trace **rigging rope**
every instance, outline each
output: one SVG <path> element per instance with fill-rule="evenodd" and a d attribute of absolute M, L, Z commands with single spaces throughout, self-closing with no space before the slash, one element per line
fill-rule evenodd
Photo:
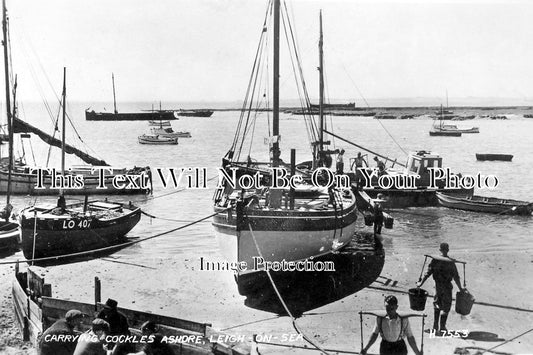
<path fill-rule="evenodd" d="M 328 352 L 323 349 L 320 345 L 316 344 L 300 329 L 296 323 L 296 320 L 288 308 L 286 304 L 278 290 L 272 277 L 269 270 L 265 270 L 265 271 L 276 294 L 282 305 L 289 316 L 291 318 L 292 324 L 297 333 L 302 335 L 305 340 L 323 353 L 328 355 Z M 261 251 L 259 247 L 255 236 L 253 232 L 250 222 L 248 225 L 252 238 L 257 250 L 260 257 L 264 259 Z"/>

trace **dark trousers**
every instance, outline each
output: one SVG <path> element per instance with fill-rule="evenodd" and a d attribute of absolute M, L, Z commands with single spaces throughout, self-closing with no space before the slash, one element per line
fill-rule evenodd
<path fill-rule="evenodd" d="M 407 348 L 404 340 L 400 340 L 395 342 L 389 342 L 385 340 L 382 340 L 380 346 L 380 355 L 407 355 Z"/>

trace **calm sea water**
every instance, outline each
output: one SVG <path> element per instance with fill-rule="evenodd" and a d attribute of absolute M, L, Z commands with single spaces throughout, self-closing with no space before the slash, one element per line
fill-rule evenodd
<path fill-rule="evenodd" d="M 430 137 L 428 133 L 432 124 L 431 119 L 395 120 L 378 121 L 369 117 L 333 117 L 330 122 L 335 132 L 352 141 L 400 161 L 405 161 L 406 154 L 402 151 L 425 150 L 439 153 L 444 158 L 444 165 L 464 174 L 493 174 L 499 178 L 499 186 L 493 190 L 480 190 L 477 194 L 533 201 L 533 188 L 531 181 L 533 120 L 509 112 L 509 120 L 476 119 L 457 123 L 462 126 L 479 126 L 480 134 L 466 134 L 461 137 Z M 84 109 L 90 105 L 80 104 L 70 106 L 70 115 L 84 141 L 97 156 L 116 166 L 146 166 L 166 168 L 206 167 L 209 179 L 215 177 L 223 156 L 230 147 L 239 113 L 231 111 L 216 111 L 211 118 L 184 117 L 172 123 L 174 130 L 191 131 L 192 138 L 180 140 L 178 146 L 148 146 L 137 143 L 137 136 L 148 131 L 147 122 L 87 122 L 84 118 Z M 387 231 L 386 252 L 402 255 L 433 253 L 439 242 L 446 241 L 453 245 L 454 255 L 478 252 L 533 250 L 533 240 L 530 236 L 531 218 L 477 214 L 440 208 L 412 208 L 392 212 L 396 220 L 394 229 Z M 151 215 L 176 221 L 152 221 L 145 216 L 129 235 L 133 237 L 144 237 L 168 230 L 190 221 L 199 219 L 212 213 L 212 197 L 216 180 L 208 181 L 208 189 L 163 189 L 156 176 L 156 186 L 153 196 L 113 197 L 124 201 L 131 200 Z M 124 261 L 136 261 L 155 256 L 184 258 L 200 254 L 219 254 L 210 222 L 202 222 L 184 230 L 159 237 L 156 242 L 142 243 L 116 253 Z M 297 162 L 311 158 L 302 117 L 282 114 L 281 121 L 283 159 L 289 161 L 289 147 L 297 148 Z M 263 113 L 257 118 L 255 147 L 251 154 L 259 160 L 267 158 L 263 137 L 268 136 L 263 128 L 270 117 L 268 113 Z M 505 153 L 514 155 L 513 162 L 478 162 L 475 157 L 475 153 Z M 50 119 L 39 121 L 32 106 L 23 110 L 31 123 L 43 128 L 50 127 Z M 33 138 L 34 153 L 39 165 L 43 165 L 47 154 L 47 147 Z M 345 158 L 354 157 L 360 149 L 336 140 L 335 146 L 346 150 Z M 19 208 L 35 201 L 35 197 L 15 197 L 15 206 Z M 24 150 L 29 164 L 34 160 L 28 144 Z M 144 107 L 132 105 L 121 109 L 135 111 Z M 51 160 L 57 162 L 58 153 L 56 148 Z M 74 159 L 69 158 L 69 163 L 75 163 Z"/>

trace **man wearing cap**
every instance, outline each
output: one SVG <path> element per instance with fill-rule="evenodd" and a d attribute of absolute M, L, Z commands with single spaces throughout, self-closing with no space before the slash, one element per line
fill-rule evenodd
<path fill-rule="evenodd" d="M 108 322 L 110 327 L 109 335 L 129 335 L 129 325 L 126 317 L 121 313 L 117 311 L 118 302 L 113 299 L 108 299 L 104 305 L 104 308 L 97 314 L 96 318 L 100 318 Z"/>
<path fill-rule="evenodd" d="M 93 320 L 92 325 L 90 330 L 84 333 L 79 337 L 78 342 L 74 351 L 73 355 L 105 355 L 109 352 L 104 347 L 105 342 L 105 338 L 109 333 L 109 325 L 106 321 L 102 319 L 97 318 Z"/>
<path fill-rule="evenodd" d="M 433 329 L 437 331 L 447 331 L 446 325 L 448 314 L 451 308 L 452 300 L 452 294 L 453 286 L 451 281 L 454 280 L 460 290 L 462 290 L 460 278 L 454 261 L 448 257 L 449 247 L 448 243 L 441 243 L 439 249 L 442 255 L 442 258 L 433 258 L 430 263 L 427 271 L 423 278 L 415 284 L 420 288 L 426 280 L 432 275 L 435 282 L 435 286 L 436 290 L 434 300 L 434 322 Z"/>
<path fill-rule="evenodd" d="M 58 320 L 47 329 L 42 334 L 38 344 L 38 352 L 42 355 L 71 355 L 76 347 L 77 339 L 77 335 L 82 333 L 76 330 L 79 326 L 83 317 L 83 313 L 78 310 L 69 310 L 65 315 L 65 317 Z"/>
<path fill-rule="evenodd" d="M 104 320 L 109 323 L 109 335 L 130 335 L 129 326 L 127 319 L 123 314 L 119 312 L 117 308 L 118 304 L 116 300 L 112 299 L 108 299 L 104 305 L 104 308 L 97 314 L 96 318 L 100 318 Z M 135 350 L 133 344 L 129 343 L 118 343 L 116 344 L 108 344 L 111 346 L 116 345 L 113 354 L 118 355 L 122 354 L 126 354 Z"/>
<path fill-rule="evenodd" d="M 400 317 L 397 312 L 398 304 L 398 299 L 394 296 L 391 295 L 386 297 L 384 302 L 386 311 L 386 317 L 376 316 L 376 325 L 370 338 L 367 345 L 361 350 L 361 354 L 363 355 L 367 354 L 368 349 L 372 346 L 377 339 L 378 335 L 381 335 L 382 340 L 380 346 L 380 355 L 407 355 L 407 349 L 404 338 L 406 338 L 416 355 L 422 355 L 418 348 L 410 327 L 408 317 Z"/>

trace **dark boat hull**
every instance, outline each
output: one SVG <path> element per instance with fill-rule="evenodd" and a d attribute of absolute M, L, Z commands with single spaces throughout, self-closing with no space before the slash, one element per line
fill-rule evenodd
<path fill-rule="evenodd" d="M 177 118 L 174 113 L 174 111 L 157 111 L 151 112 L 123 113 L 113 113 L 103 112 L 85 111 L 85 116 L 87 121 L 126 121 L 149 120 L 176 120 Z"/>
<path fill-rule="evenodd" d="M 18 248 L 20 241 L 20 232 L 19 227 L 17 223 L 2 221 L 4 222 L 0 222 L 0 252 L 4 252 Z"/>
<path fill-rule="evenodd" d="M 179 116 L 190 117 L 211 117 L 214 112 L 215 111 L 209 110 L 184 110 L 182 111 L 177 111 L 177 115 Z"/>
<path fill-rule="evenodd" d="M 53 257 L 88 251 L 117 245 L 126 241 L 125 235 L 139 222 L 142 211 L 138 208 L 129 213 L 119 217 L 106 220 L 82 216 L 74 218 L 38 219 L 35 225 L 35 218 L 21 218 L 22 240 L 22 247 L 24 255 L 27 259 Z M 34 246 L 34 230 L 38 231 Z"/>
<path fill-rule="evenodd" d="M 462 136 L 462 134 L 461 132 L 451 131 L 433 131 L 433 130 L 429 132 L 430 137 L 431 136 L 445 136 L 458 137 Z"/>
<path fill-rule="evenodd" d="M 512 161 L 513 155 L 505 154 L 482 154 L 476 153 L 476 159 L 479 161 Z"/>
<path fill-rule="evenodd" d="M 533 204 L 524 201 L 508 200 L 490 197 L 474 196 L 470 197 L 454 196 L 446 194 L 437 193 L 437 197 L 440 205 L 450 208 L 469 211 L 488 213 L 514 215 L 531 215 L 533 211 Z"/>
<path fill-rule="evenodd" d="M 385 254 L 381 243 L 377 242 L 371 233 L 356 233 L 349 244 L 337 251 L 328 253 L 312 260 L 325 263 L 332 262 L 335 267 L 333 271 L 314 271 L 298 272 L 270 271 L 271 276 L 287 307 L 294 316 L 298 316 L 309 310 L 314 309 L 346 297 L 363 289 L 368 286 L 378 278 L 383 268 L 385 260 Z M 253 274 L 245 274 L 236 277 L 239 293 L 246 297 L 245 303 L 248 307 L 278 314 L 287 314 L 278 297 L 265 271 Z"/>

